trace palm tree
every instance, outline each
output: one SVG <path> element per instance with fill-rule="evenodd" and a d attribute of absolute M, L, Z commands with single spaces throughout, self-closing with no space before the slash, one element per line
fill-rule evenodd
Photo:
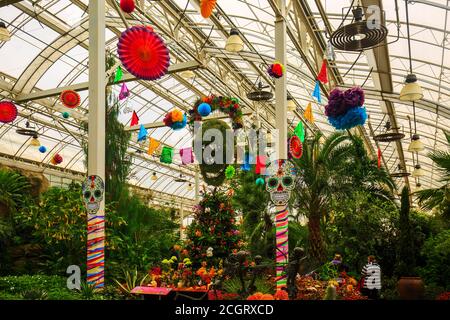
<path fill-rule="evenodd" d="M 443 175 L 439 181 L 444 184 L 438 188 L 433 188 L 419 191 L 415 193 L 418 197 L 419 204 L 423 208 L 429 210 L 436 210 L 441 213 L 446 217 L 450 217 L 450 185 L 449 187 L 450 179 L 450 152 L 437 150 L 427 155 L 434 162 L 439 172 Z M 450 144 L 450 133 L 444 131 L 444 133 L 449 144 Z"/>
<path fill-rule="evenodd" d="M 321 132 L 304 142 L 303 157 L 293 161 L 297 168 L 298 181 L 294 194 L 293 204 L 298 208 L 299 214 L 305 215 L 308 219 L 310 256 L 319 263 L 325 261 L 325 243 L 321 230 L 321 224 L 328 213 L 332 200 L 341 197 L 351 197 L 352 191 L 359 190 L 366 190 L 378 196 L 387 198 L 395 186 L 387 172 L 383 169 L 378 169 L 376 163 L 368 158 L 361 139 L 342 132 L 338 132 L 331 135 L 323 141 Z"/>
<path fill-rule="evenodd" d="M 2 215 L 6 217 L 11 213 L 12 213 L 21 205 L 25 198 L 24 195 L 26 195 L 30 187 L 28 180 L 22 175 L 18 173 L 8 169 L 0 169 L 0 218 Z"/>

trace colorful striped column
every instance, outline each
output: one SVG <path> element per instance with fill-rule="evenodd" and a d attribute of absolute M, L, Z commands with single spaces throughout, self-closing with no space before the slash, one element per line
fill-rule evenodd
<path fill-rule="evenodd" d="M 275 218 L 276 232 L 276 285 L 277 291 L 281 290 L 287 286 L 287 280 L 286 269 L 288 262 L 288 211 L 287 204 L 283 206 L 277 206 L 276 209 L 277 210 Z"/>
<path fill-rule="evenodd" d="M 105 219 L 104 215 L 101 216 L 97 214 L 88 214 L 88 223 L 87 246 L 87 283 L 97 288 L 104 288 L 104 265 L 105 229 Z"/>

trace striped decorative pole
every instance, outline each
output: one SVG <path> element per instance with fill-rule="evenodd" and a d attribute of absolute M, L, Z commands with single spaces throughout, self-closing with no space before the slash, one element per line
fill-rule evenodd
<path fill-rule="evenodd" d="M 105 222 L 104 215 L 98 215 L 100 214 L 92 215 L 88 214 L 88 218 L 87 263 L 87 283 L 92 286 L 96 288 L 104 288 L 104 265 L 105 231 Z"/>
<path fill-rule="evenodd" d="M 98 176 L 89 176 L 84 182 L 82 186 L 83 200 L 86 206 L 88 219 L 87 224 L 87 283 L 92 286 L 98 289 L 104 287 L 105 244 L 105 216 L 103 210 L 101 210 L 101 205 L 103 201 L 105 188 L 103 180 Z"/>
<path fill-rule="evenodd" d="M 275 218 L 276 230 L 276 287 L 277 291 L 281 290 L 287 286 L 287 280 L 286 269 L 288 262 L 288 255 L 289 251 L 288 244 L 288 209 L 286 205 L 282 206 L 277 206 L 276 209 L 277 210 Z"/>

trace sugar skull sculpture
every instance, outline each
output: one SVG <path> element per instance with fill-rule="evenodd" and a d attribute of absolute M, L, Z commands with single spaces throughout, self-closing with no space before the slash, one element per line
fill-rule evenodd
<path fill-rule="evenodd" d="M 101 201 L 103 200 L 104 192 L 104 187 L 105 189 L 104 183 L 101 177 L 93 175 L 94 176 L 90 176 L 83 182 L 82 187 L 83 200 L 89 214 L 94 214 L 99 211 Z"/>
<path fill-rule="evenodd" d="M 294 181 L 294 168 L 292 164 L 286 160 L 276 160 L 269 165 L 268 170 L 268 175 L 266 179 L 266 189 L 270 194 L 272 202 L 276 205 L 285 205 L 289 202 L 290 194 L 295 185 Z"/>

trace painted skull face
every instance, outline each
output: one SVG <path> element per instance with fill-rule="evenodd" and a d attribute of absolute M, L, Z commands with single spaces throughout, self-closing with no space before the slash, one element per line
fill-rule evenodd
<path fill-rule="evenodd" d="M 294 169 L 292 164 L 285 160 L 278 160 L 271 163 L 268 169 L 269 175 L 266 179 L 266 190 L 270 192 L 270 196 L 272 201 L 275 205 L 286 205 L 289 200 L 291 191 L 294 187 L 295 183 L 294 176 Z"/>
<path fill-rule="evenodd" d="M 99 210 L 100 204 L 103 199 L 104 193 L 104 183 L 102 179 L 98 176 L 90 176 L 83 182 L 82 189 L 83 200 L 87 209 L 88 213 L 93 214 Z"/>

